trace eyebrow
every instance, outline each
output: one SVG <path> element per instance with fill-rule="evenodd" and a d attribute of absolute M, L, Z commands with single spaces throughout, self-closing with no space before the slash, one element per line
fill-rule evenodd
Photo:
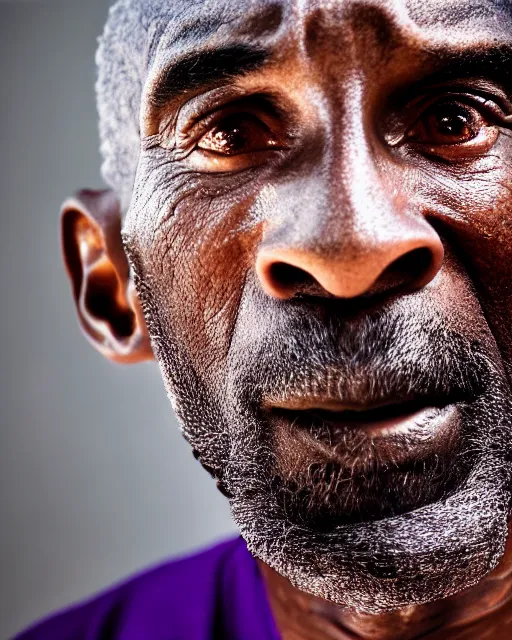
<path fill-rule="evenodd" d="M 179 95 L 209 86 L 217 86 L 226 81 L 243 75 L 251 71 L 261 68 L 270 56 L 269 50 L 253 45 L 248 45 L 244 43 L 209 49 L 205 49 L 189 52 L 176 59 L 164 69 L 155 83 L 148 97 L 150 104 L 156 108 L 163 107 Z M 481 45 L 461 50 L 439 46 L 431 48 L 426 47 L 427 56 L 433 65 L 433 69 L 428 75 L 428 81 L 450 79 L 456 77 L 472 76 L 478 74 L 488 78 L 506 82 L 508 90 L 512 90 L 512 44 L 489 45 L 483 42 Z"/>
<path fill-rule="evenodd" d="M 442 47 L 438 47 L 428 50 L 428 56 L 433 64 L 434 69 L 430 79 L 448 80 L 458 77 L 480 77 L 510 82 L 512 78 L 512 43 L 493 46 L 485 44 L 468 48 L 464 50 L 455 50 Z"/>
<path fill-rule="evenodd" d="M 244 44 L 236 44 L 231 46 L 192 52 L 171 63 L 156 82 L 154 88 L 149 96 L 150 101 L 156 108 L 161 107 L 180 94 L 225 81 L 245 74 L 261 67 L 268 57 L 268 52 L 261 48 Z"/>

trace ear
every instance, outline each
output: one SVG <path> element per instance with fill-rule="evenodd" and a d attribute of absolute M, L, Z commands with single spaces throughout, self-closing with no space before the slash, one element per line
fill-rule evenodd
<path fill-rule="evenodd" d="M 86 336 L 96 349 L 109 359 L 119 363 L 132 363 L 153 359 L 149 337 L 142 311 L 130 274 L 129 266 L 121 240 L 121 216 L 119 203 L 113 191 L 97 191 L 83 190 L 63 204 L 61 215 L 61 233 L 63 258 L 70 281 L 81 327 Z"/>

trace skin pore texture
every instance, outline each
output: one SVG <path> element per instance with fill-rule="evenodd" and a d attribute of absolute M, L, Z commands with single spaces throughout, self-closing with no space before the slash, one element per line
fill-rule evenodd
<path fill-rule="evenodd" d="M 367 0 L 199 2 L 123 0 L 113 7 L 98 51 L 98 102 L 105 177 L 113 191 L 81 193 L 62 208 L 63 249 L 82 327 L 95 347 L 117 362 L 134 362 L 156 356 L 171 401 L 194 453 L 228 498 L 235 522 L 261 566 L 278 625 L 285 640 L 328 638 L 503 638 L 512 627 L 509 515 L 511 497 L 512 223 L 512 3 L 507 1 Z"/>

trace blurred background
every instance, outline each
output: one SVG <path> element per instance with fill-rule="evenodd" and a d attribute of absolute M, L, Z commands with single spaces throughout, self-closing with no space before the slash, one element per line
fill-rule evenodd
<path fill-rule="evenodd" d="M 94 94 L 96 40 L 105 21 L 110 0 L 0 1 L 0 446 L 0 640 L 7 639 L 35 619 L 76 600 L 85 597 L 142 568 L 234 533 L 227 503 L 194 458 L 180 434 L 155 364 L 123 368 L 107 362 L 90 347 L 79 331 L 68 286 L 61 264 L 58 231 L 58 214 L 61 202 L 79 187 L 102 187 Z"/>

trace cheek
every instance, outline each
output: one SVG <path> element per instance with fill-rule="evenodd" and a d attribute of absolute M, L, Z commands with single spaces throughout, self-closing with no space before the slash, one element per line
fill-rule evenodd
<path fill-rule="evenodd" d="M 473 174 L 435 182 L 430 184 L 430 194 L 425 190 L 421 197 L 420 207 L 434 222 L 440 225 L 440 231 L 458 255 L 471 279 L 492 332 L 505 362 L 512 363 L 512 166 L 507 160 L 493 158 L 490 162 L 494 163 Z"/>
<path fill-rule="evenodd" d="M 489 325 L 504 359 L 508 366 L 512 365 L 512 228 L 510 224 L 512 220 L 512 197 L 510 202 L 497 207 L 488 213 L 493 219 L 485 226 L 486 232 L 480 235 L 468 229 L 461 233 L 461 244 L 477 291 Z"/>
<path fill-rule="evenodd" d="M 232 197 L 205 195 L 200 187 L 169 190 L 159 198 L 152 197 L 153 204 L 137 210 L 137 202 L 132 204 L 127 233 L 135 242 L 135 252 L 142 271 L 141 277 L 152 301 L 150 315 L 158 315 L 158 323 L 148 319 L 148 326 L 158 326 L 159 339 L 164 352 L 176 344 L 203 379 L 212 382 L 222 376 L 248 271 L 252 266 L 252 257 L 259 229 L 246 224 L 247 212 L 251 209 L 252 199 L 248 196 Z M 162 206 L 155 206 L 158 201 L 166 203 Z"/>

